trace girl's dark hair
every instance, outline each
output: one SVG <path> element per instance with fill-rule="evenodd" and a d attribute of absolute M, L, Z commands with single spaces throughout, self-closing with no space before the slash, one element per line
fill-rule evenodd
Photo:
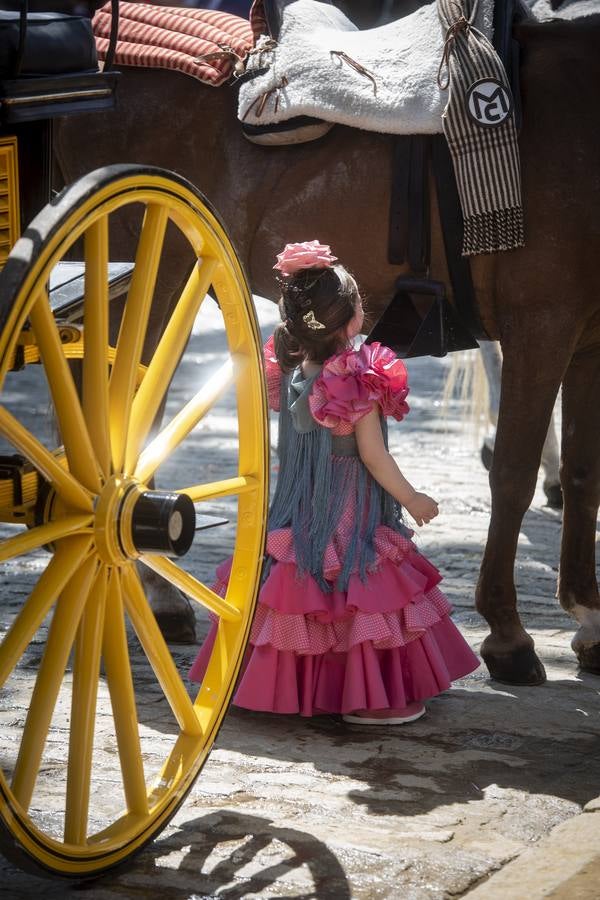
<path fill-rule="evenodd" d="M 341 264 L 326 268 L 309 268 L 280 279 L 281 295 L 279 306 L 282 324 L 277 327 L 274 334 L 274 349 L 279 364 L 283 371 L 291 371 L 306 359 L 321 363 L 338 351 L 343 344 L 340 332 L 354 317 L 360 296 L 354 279 Z M 311 329 L 304 319 L 310 312 L 325 328 Z"/>

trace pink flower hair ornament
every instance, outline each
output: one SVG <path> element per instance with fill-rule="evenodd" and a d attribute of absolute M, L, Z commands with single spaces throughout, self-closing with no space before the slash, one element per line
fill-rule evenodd
<path fill-rule="evenodd" d="M 277 263 L 273 268 L 278 271 L 284 276 L 290 276 L 303 269 L 314 268 L 331 268 L 338 259 L 332 255 L 329 245 L 320 244 L 318 240 L 286 244 L 282 252 L 277 255 Z"/>

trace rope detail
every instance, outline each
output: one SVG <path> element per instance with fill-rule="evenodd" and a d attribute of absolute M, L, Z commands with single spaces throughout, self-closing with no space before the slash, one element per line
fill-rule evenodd
<path fill-rule="evenodd" d="M 330 50 L 331 57 L 336 57 L 347 64 L 359 74 L 367 78 L 372 82 L 374 95 L 377 96 L 377 84 L 376 79 L 373 73 L 361 64 L 355 60 L 343 51 Z"/>

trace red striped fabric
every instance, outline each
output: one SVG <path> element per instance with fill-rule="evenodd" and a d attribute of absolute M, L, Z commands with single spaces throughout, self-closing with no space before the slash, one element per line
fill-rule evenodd
<path fill-rule="evenodd" d="M 174 69 L 213 86 L 218 86 L 230 77 L 235 59 L 231 57 L 206 59 L 198 59 L 208 54 L 220 54 L 224 47 L 229 48 L 239 57 L 244 58 L 255 43 L 250 22 L 238 16 L 214 10 L 187 8 L 158 7 L 147 3 L 120 2 L 119 32 L 115 60 L 116 65 Z M 94 15 L 93 26 L 99 58 L 104 59 L 106 55 L 111 22 L 109 2 Z"/>

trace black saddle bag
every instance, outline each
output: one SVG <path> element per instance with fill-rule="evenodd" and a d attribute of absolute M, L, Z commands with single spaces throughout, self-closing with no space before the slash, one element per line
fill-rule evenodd
<path fill-rule="evenodd" d="M 77 16 L 53 12 L 28 12 L 24 42 L 22 38 L 22 29 L 20 12 L 0 10 L 0 77 L 38 76 L 89 70 L 96 70 L 98 65 L 95 41 L 89 16 L 85 15 Z"/>
<path fill-rule="evenodd" d="M 91 18 L 97 10 L 105 4 L 106 0 L 27 0 L 26 6 L 28 13 L 49 12 L 77 16 L 86 16 Z M 0 9 L 20 13 L 24 5 L 24 0 L 0 0 Z"/>

